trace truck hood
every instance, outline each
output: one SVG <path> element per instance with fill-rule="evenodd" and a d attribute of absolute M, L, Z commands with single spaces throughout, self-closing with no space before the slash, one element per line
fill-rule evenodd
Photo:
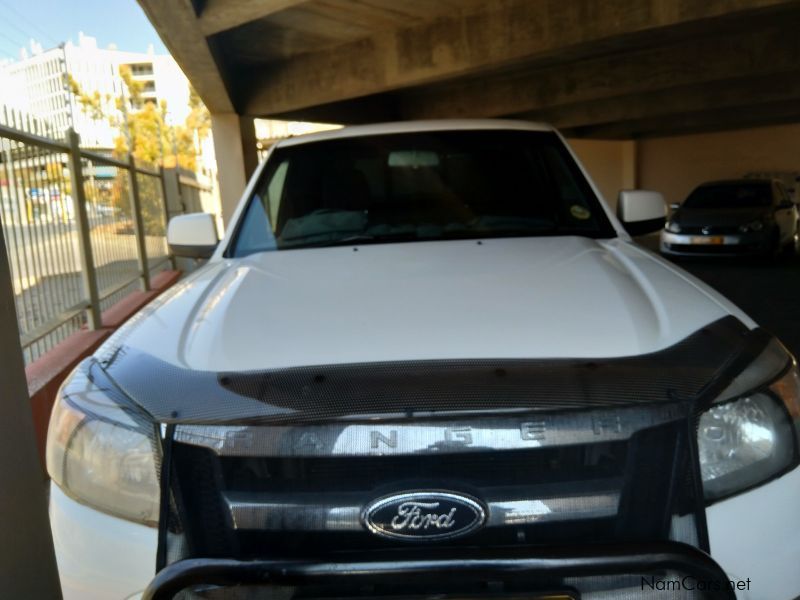
<path fill-rule="evenodd" d="M 303 366 L 392 361 L 497 358 L 588 358 L 633 356 L 654 352 L 672 345 L 711 322 L 732 313 L 751 328 L 755 324 L 723 298 L 659 258 L 622 239 L 601 241 L 575 237 L 554 237 L 424 242 L 266 252 L 209 264 L 185 279 L 131 320 L 98 351 L 98 358 L 130 348 L 183 369 L 217 372 L 239 372 Z"/>

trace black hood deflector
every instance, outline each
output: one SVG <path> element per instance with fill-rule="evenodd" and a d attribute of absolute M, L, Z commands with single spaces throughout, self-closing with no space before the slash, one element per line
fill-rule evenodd
<path fill-rule="evenodd" d="M 694 400 L 725 371 L 728 364 L 744 352 L 755 355 L 765 344 L 768 337 L 762 330 L 750 330 L 732 315 L 705 326 L 677 344 L 654 353 L 632 357 L 601 359 L 505 359 L 437 360 L 328 365 L 233 373 L 198 371 L 171 365 L 139 350 L 124 346 L 105 354 L 105 362 L 89 358 L 82 366 L 93 380 L 111 394 L 124 394 L 160 423 L 283 423 L 368 418 L 397 418 L 510 411 L 560 410 L 631 406 L 657 402 Z"/>

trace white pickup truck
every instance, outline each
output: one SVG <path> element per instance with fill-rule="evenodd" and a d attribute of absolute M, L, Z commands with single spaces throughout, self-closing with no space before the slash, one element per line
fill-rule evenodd
<path fill-rule="evenodd" d="M 185 215 L 170 222 L 168 240 L 176 253 L 209 261 L 141 312 L 73 372 L 56 399 L 48 439 L 52 526 L 65 598 L 91 598 L 400 598 L 793 598 L 800 594 L 800 478 L 797 429 L 800 401 L 797 364 L 780 343 L 713 290 L 631 241 L 631 236 L 664 226 L 664 201 L 656 192 L 623 191 L 614 215 L 558 133 L 548 126 L 509 121 L 438 121 L 354 127 L 285 140 L 276 145 L 253 177 L 223 240 L 218 242 L 210 215 Z"/>

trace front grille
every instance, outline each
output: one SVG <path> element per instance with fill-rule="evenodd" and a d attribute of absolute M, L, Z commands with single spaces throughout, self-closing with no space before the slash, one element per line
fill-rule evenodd
<path fill-rule="evenodd" d="M 761 249 L 758 245 L 752 244 L 733 244 L 727 245 L 721 244 L 717 245 L 709 244 L 700 244 L 696 245 L 686 244 L 668 244 L 670 250 L 683 253 L 724 255 L 757 253 Z"/>
<path fill-rule="evenodd" d="M 410 482 L 468 483 L 471 487 L 484 488 L 495 486 L 500 482 L 506 486 L 531 485 L 531 472 L 544 481 L 555 483 L 571 480 L 588 480 L 621 476 L 625 457 L 625 446 L 622 442 L 587 446 L 494 452 L 480 452 L 456 454 L 436 454 L 422 458 L 418 456 L 322 457 L 287 458 L 238 458 L 228 457 L 220 459 L 220 467 L 227 489 L 278 494 L 326 494 L 338 492 L 354 492 L 368 494 L 385 487 L 402 486 Z"/>
<path fill-rule="evenodd" d="M 302 445 L 289 456 L 255 455 L 251 448 L 266 445 L 251 439 L 254 445 L 220 447 L 212 441 L 219 438 L 219 428 L 203 437 L 198 427 L 178 431 L 172 452 L 179 514 L 188 545 L 188 556 L 252 558 L 324 556 L 332 553 L 406 547 L 430 542 L 387 539 L 372 534 L 362 522 L 362 512 L 368 503 L 385 495 L 422 490 L 444 490 L 476 498 L 488 508 L 485 526 L 471 534 L 436 546 L 472 544 L 488 547 L 526 544 L 583 543 L 669 539 L 672 516 L 693 508 L 692 485 L 685 486 L 687 414 L 676 404 L 617 411 L 617 419 L 610 419 L 606 411 L 586 411 L 545 416 L 537 414 L 540 437 L 530 436 L 525 415 L 501 421 L 491 418 L 499 448 L 461 444 L 440 449 L 434 444 L 426 451 L 396 453 L 384 443 L 371 455 L 349 455 L 344 447 L 339 455 L 317 456 L 318 447 Z M 584 422 L 596 425 L 585 432 L 569 431 L 581 443 L 547 444 L 547 431 L 558 441 L 558 423 L 572 424 Z M 291 440 L 307 440 L 300 425 L 290 436 L 285 428 L 252 428 L 253 436 L 276 436 L 280 430 Z M 485 428 L 479 418 L 456 423 L 452 430 L 462 435 Z M 412 426 L 422 433 L 430 426 L 428 438 L 447 435 L 440 422 L 422 422 Z M 363 424 L 337 427 L 341 439 L 353 439 L 347 427 L 362 428 Z M 235 439 L 246 439 L 247 428 L 234 428 Z M 315 436 L 324 433 L 316 426 Z"/>
<path fill-rule="evenodd" d="M 693 226 L 681 226 L 681 233 L 685 234 L 708 235 L 724 235 L 737 234 L 741 233 L 738 225 L 722 225 L 700 226 Z"/>

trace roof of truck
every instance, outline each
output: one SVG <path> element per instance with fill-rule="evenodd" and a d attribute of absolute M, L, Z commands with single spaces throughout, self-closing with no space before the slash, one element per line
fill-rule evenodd
<path fill-rule="evenodd" d="M 405 121 L 352 126 L 286 138 L 275 145 L 281 147 L 292 146 L 312 142 L 336 139 L 386 134 L 452 130 L 498 130 L 554 131 L 553 127 L 547 124 L 515 120 L 491 119 L 444 119 L 436 120 Z"/>

